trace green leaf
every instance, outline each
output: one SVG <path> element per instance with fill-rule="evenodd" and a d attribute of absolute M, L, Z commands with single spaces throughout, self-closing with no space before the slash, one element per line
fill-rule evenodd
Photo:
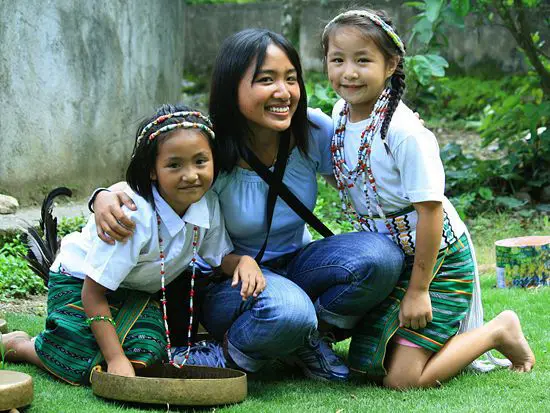
<path fill-rule="evenodd" d="M 418 1 L 413 1 L 409 2 L 406 2 L 402 4 L 408 7 L 416 8 L 420 10 L 425 10 L 426 8 L 426 6 L 424 2 Z"/>
<path fill-rule="evenodd" d="M 441 10 L 444 3 L 444 0 L 425 0 L 426 6 L 426 16 L 428 20 L 432 23 L 433 23 L 437 20 L 440 15 Z"/>
<path fill-rule="evenodd" d="M 435 77 L 443 77 L 445 74 L 445 68 L 448 68 L 449 64 L 442 56 L 431 54 L 427 54 L 429 55 L 425 55 L 426 59 L 430 65 L 432 74 L 431 75 Z"/>
<path fill-rule="evenodd" d="M 494 199 L 493 193 L 490 187 L 481 187 L 478 192 L 481 197 L 482 198 L 489 201 Z"/>
<path fill-rule="evenodd" d="M 500 196 L 495 198 L 496 203 L 507 208 L 512 209 L 516 209 L 525 205 L 527 202 L 526 200 L 522 200 L 515 198 L 507 196 Z"/>
<path fill-rule="evenodd" d="M 460 16 L 465 17 L 468 13 L 470 11 L 471 3 L 470 5 L 470 0 L 451 0 L 451 7 L 454 12 Z"/>
<path fill-rule="evenodd" d="M 412 29 L 411 42 L 413 38 L 417 38 L 417 41 L 424 45 L 428 45 L 432 38 L 434 33 L 433 30 L 433 23 L 428 20 L 425 16 L 422 16 L 415 24 Z"/>

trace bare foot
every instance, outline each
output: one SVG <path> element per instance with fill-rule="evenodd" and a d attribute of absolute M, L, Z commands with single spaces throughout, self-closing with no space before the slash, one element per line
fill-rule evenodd
<path fill-rule="evenodd" d="M 512 311 L 508 310 L 502 312 L 490 322 L 495 324 L 497 331 L 497 343 L 495 348 L 512 362 L 511 369 L 520 372 L 529 372 L 533 367 L 535 363 L 535 357 L 522 331 L 520 321 L 516 313 Z"/>
<path fill-rule="evenodd" d="M 2 344 L 4 345 L 5 353 L 6 360 L 11 361 L 20 361 L 17 354 L 20 346 L 30 343 L 32 339 L 30 335 L 23 331 L 15 331 L 10 333 L 4 334 L 2 336 Z"/>

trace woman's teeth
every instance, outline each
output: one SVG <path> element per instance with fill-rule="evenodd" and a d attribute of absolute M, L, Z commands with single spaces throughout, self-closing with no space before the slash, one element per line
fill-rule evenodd
<path fill-rule="evenodd" d="M 271 112 L 282 113 L 288 112 L 289 110 L 289 106 L 281 106 L 283 107 L 277 106 L 273 106 L 271 107 L 267 107 L 267 110 Z"/>

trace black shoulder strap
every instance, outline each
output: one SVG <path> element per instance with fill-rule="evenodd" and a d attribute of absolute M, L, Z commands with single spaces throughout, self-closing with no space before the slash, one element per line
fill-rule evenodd
<path fill-rule="evenodd" d="M 262 163 L 253 152 L 246 148 L 245 152 L 243 155 L 244 159 L 254 170 L 269 186 L 266 210 L 267 218 L 267 230 L 266 239 L 262 247 L 255 260 L 260 263 L 266 248 L 271 226 L 275 203 L 277 196 L 280 196 L 295 213 L 324 237 L 335 235 L 294 195 L 282 181 L 288 158 L 290 139 L 290 133 L 284 133 L 281 137 L 279 145 L 279 150 L 273 173 Z"/>

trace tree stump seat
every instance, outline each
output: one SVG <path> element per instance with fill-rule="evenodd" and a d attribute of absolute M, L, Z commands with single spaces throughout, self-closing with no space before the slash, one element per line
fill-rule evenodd
<path fill-rule="evenodd" d="M 32 377 L 27 374 L 15 371 L 5 370 L 0 370 L 0 411 L 16 409 L 29 405 L 33 399 L 33 386 Z"/>

